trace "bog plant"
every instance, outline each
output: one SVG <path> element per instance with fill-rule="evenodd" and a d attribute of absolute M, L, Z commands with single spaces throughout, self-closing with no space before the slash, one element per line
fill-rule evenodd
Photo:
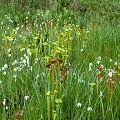
<path fill-rule="evenodd" d="M 120 118 L 119 110 L 120 104 L 119 106 L 120 76 L 120 47 L 119 42 L 120 36 L 119 31 L 120 29 L 118 9 L 119 11 L 119 2 L 115 1 L 104 1 L 104 3 L 99 1 L 91 1 L 87 0 L 83 1 L 73 0 L 74 1 L 66 0 L 67 1 L 59 0 L 60 1 L 52 0 L 49 1 L 45 0 L 43 4 L 42 1 L 13 1 L 2 1 L 0 5 L 1 7 L 1 11 L 0 48 L 0 101 L 1 109 L 0 107 L 1 120 L 13 119 L 36 120 L 71 120 L 86 120 L 103 119 L 107 120 L 111 119 L 116 120 Z"/>

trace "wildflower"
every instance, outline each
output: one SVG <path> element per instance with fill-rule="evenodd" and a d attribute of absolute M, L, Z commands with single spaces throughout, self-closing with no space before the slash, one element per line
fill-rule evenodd
<path fill-rule="evenodd" d="M 111 79 L 113 73 L 111 71 L 110 73 L 109 71 L 108 75 Z"/>
<path fill-rule="evenodd" d="M 28 19 L 28 16 L 25 18 Z"/>
<path fill-rule="evenodd" d="M 3 75 L 6 75 L 6 71 L 5 72 L 4 70 Z"/>
<path fill-rule="evenodd" d="M 82 106 L 82 104 L 81 103 L 77 103 L 77 106 L 78 108 Z"/>
<path fill-rule="evenodd" d="M 110 63 L 111 62 L 114 60 L 110 59 Z"/>
<path fill-rule="evenodd" d="M 37 64 L 38 60 L 38 58 L 35 58 L 35 63 L 33 64 Z"/>
<path fill-rule="evenodd" d="M 13 75 L 13 78 L 16 78 L 17 76 L 18 75 Z"/>
<path fill-rule="evenodd" d="M 25 58 L 22 62 L 23 62 L 25 65 L 27 61 L 26 60 Z"/>
<path fill-rule="evenodd" d="M 79 50 L 82 52 L 83 52 L 83 49 Z"/>
<path fill-rule="evenodd" d="M 78 80 L 78 83 L 84 83 L 85 85 L 85 80 L 82 80 L 80 77 Z"/>
<path fill-rule="evenodd" d="M 45 72 L 44 74 L 43 72 L 39 75 L 44 76 L 45 76 Z"/>
<path fill-rule="evenodd" d="M 87 108 L 88 111 L 92 111 L 92 108 L 90 107 Z"/>
<path fill-rule="evenodd" d="M 14 21 L 10 19 L 11 20 L 9 20 L 12 24 Z"/>
<path fill-rule="evenodd" d="M 89 66 L 92 66 L 92 63 L 89 63 Z"/>
<path fill-rule="evenodd" d="M 30 52 L 29 50 L 28 53 L 31 57 L 32 53 L 31 50 Z"/>
<path fill-rule="evenodd" d="M 31 71 L 32 71 L 32 66 L 28 69 Z"/>
<path fill-rule="evenodd" d="M 27 101 L 30 97 L 29 96 L 25 96 L 24 99 Z"/>
<path fill-rule="evenodd" d="M 119 63 L 115 62 L 114 65 L 117 66 L 118 64 Z"/>
<path fill-rule="evenodd" d="M 13 65 L 17 64 L 18 63 L 16 59 L 12 64 Z"/>
<path fill-rule="evenodd" d="M 9 47 L 8 52 L 11 52 L 11 48 L 10 49 Z"/>
<path fill-rule="evenodd" d="M 97 64 L 100 64 L 101 61 L 100 62 L 98 59 Z"/>
<path fill-rule="evenodd" d="M 6 63 L 4 66 L 5 69 L 9 67 L 8 66 Z"/>
<path fill-rule="evenodd" d="M 104 67 L 103 63 L 101 66 L 102 70 Z"/>
<path fill-rule="evenodd" d="M 3 105 L 6 105 L 6 99 L 3 100 Z"/>
<path fill-rule="evenodd" d="M 99 55 L 98 60 L 99 61 L 101 61 L 101 57 Z"/>
<path fill-rule="evenodd" d="M 3 22 L 1 22 L 1 25 L 3 25 Z"/>
<path fill-rule="evenodd" d="M 18 32 L 19 28 L 19 27 L 17 27 L 16 29 Z"/>
<path fill-rule="evenodd" d="M 9 67 L 8 66 L 6 63 L 2 68 L 2 70 L 4 70 Z"/>
<path fill-rule="evenodd" d="M 16 72 L 18 69 L 17 67 L 12 70 Z"/>
<path fill-rule="evenodd" d="M 8 110 L 8 106 L 6 106 L 5 109 Z"/>
<path fill-rule="evenodd" d="M 0 85 L 2 82 L 3 81 L 0 81 Z"/>
<path fill-rule="evenodd" d="M 89 63 L 89 71 L 92 71 L 92 63 Z"/>
<path fill-rule="evenodd" d="M 25 51 L 25 48 L 21 48 L 20 51 Z"/>
<path fill-rule="evenodd" d="M 8 57 L 11 57 L 11 54 L 8 54 Z"/>
<path fill-rule="evenodd" d="M 103 92 L 100 92 L 100 93 L 99 97 L 103 97 Z"/>

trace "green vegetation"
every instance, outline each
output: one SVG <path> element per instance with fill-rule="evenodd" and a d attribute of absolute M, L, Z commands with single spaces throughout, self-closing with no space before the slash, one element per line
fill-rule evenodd
<path fill-rule="evenodd" d="M 29 120 L 120 120 L 120 105 L 119 101 L 120 97 L 120 34 L 120 4 L 119 0 L 66 0 L 1 0 L 0 5 L 0 19 L 1 23 L 0 34 L 0 107 L 0 120 L 10 120 L 14 119 Z"/>

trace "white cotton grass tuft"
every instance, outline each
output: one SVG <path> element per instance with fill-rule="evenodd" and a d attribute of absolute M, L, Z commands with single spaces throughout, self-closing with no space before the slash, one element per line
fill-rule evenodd
<path fill-rule="evenodd" d="M 79 108 L 83 106 L 82 105 L 81 103 L 77 103 L 77 107 Z"/>
<path fill-rule="evenodd" d="M 31 96 L 26 96 L 23 98 L 27 101 L 30 97 Z"/>
<path fill-rule="evenodd" d="M 94 64 L 90 63 L 89 64 L 89 71 L 92 71 L 92 65 Z"/>
<path fill-rule="evenodd" d="M 110 72 L 108 73 L 108 77 L 110 77 L 111 78 L 113 74 L 114 73 Z"/>
<path fill-rule="evenodd" d="M 89 107 L 88 106 L 87 111 L 92 111 L 92 109 L 93 108 Z"/>

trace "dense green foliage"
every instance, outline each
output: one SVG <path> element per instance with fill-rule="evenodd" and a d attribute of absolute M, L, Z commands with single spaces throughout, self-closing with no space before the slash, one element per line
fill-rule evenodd
<path fill-rule="evenodd" d="M 120 97 L 120 36 L 120 4 L 119 0 L 66 0 L 0 0 L 0 19 L 1 23 L 0 36 L 0 107 L 0 120 L 10 120 L 14 119 L 29 120 L 120 120 L 120 105 L 119 101 Z"/>

